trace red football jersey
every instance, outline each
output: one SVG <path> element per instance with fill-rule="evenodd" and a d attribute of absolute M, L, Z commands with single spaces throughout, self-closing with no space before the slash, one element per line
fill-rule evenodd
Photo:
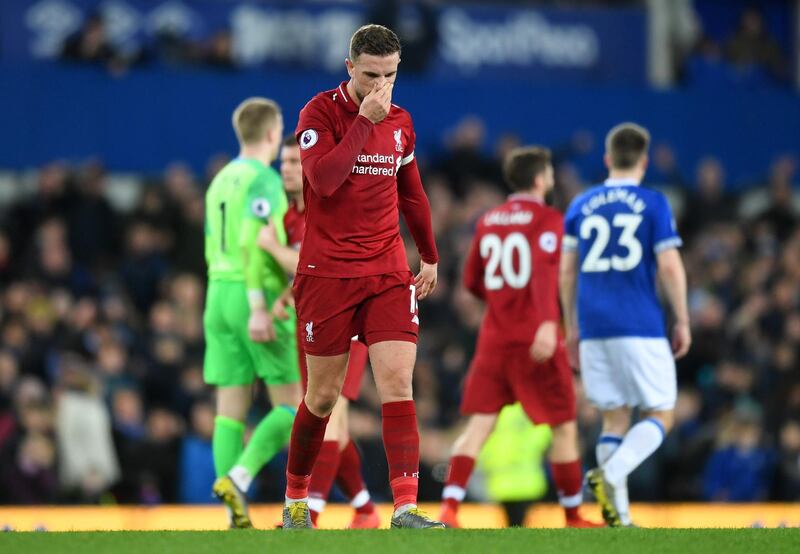
<path fill-rule="evenodd" d="M 298 211 L 296 203 L 290 201 L 288 209 L 284 217 L 284 226 L 287 236 L 287 244 L 294 249 L 299 250 L 302 243 L 305 230 L 305 212 Z"/>
<path fill-rule="evenodd" d="M 296 135 L 301 151 L 306 209 L 306 231 L 300 253 L 298 274 L 343 278 L 373 275 L 409 270 L 399 226 L 399 207 L 419 248 L 422 259 L 435 264 L 438 260 L 430 222 L 430 208 L 423 189 L 414 157 L 415 136 L 410 114 L 394 104 L 384 120 L 375 125 L 358 113 L 359 108 L 348 94 L 345 82 L 335 89 L 318 94 L 300 112 Z"/>
<path fill-rule="evenodd" d="M 512 194 L 505 203 L 480 217 L 465 267 L 464 282 L 467 289 L 486 302 L 486 310 L 479 333 L 478 349 L 531 345 L 540 322 L 548 320 L 560 321 L 560 310 L 558 300 L 558 274 L 563 226 L 563 217 L 558 211 L 545 205 L 535 197 L 524 194 Z"/>

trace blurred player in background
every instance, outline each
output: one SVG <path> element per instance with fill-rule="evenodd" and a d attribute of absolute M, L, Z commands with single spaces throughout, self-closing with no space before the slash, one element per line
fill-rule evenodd
<path fill-rule="evenodd" d="M 414 156 L 415 136 L 410 114 L 390 101 L 400 59 L 400 42 L 394 32 L 380 25 L 366 25 L 354 32 L 346 65 L 351 80 L 314 97 L 301 111 L 296 134 L 301 150 L 307 227 L 301 249 L 294 289 L 308 367 L 308 387 L 293 427 L 289 451 L 284 529 L 312 527 L 308 507 L 310 477 L 321 447 L 330 414 L 340 394 L 345 377 L 352 336 L 357 335 L 366 341 L 378 393 L 382 402 L 382 432 L 394 501 L 393 527 L 443 527 L 416 508 L 419 473 L 419 435 L 411 389 L 419 322 L 417 300 L 424 298 L 436 287 L 438 255 L 432 231 L 430 209 Z M 422 263 L 416 279 L 409 269 L 399 227 L 399 207 L 419 250 Z"/>
<path fill-rule="evenodd" d="M 657 449 L 672 426 L 677 387 L 674 358 L 685 356 L 691 344 L 685 271 L 678 249 L 681 244 L 667 199 L 660 192 L 639 187 L 647 169 L 650 137 L 647 129 L 627 122 L 612 129 L 606 139 L 605 162 L 610 175 L 604 184 L 590 189 L 572 202 L 566 214 L 560 282 L 571 362 L 580 367 L 587 396 L 603 413 L 603 430 L 596 448 L 599 467 L 587 473 L 587 482 L 602 507 L 604 519 L 611 526 L 631 525 L 627 488 L 627 476 Z M 656 289 L 658 279 L 674 315 L 671 346 L 666 338 L 665 319 Z M 631 409 L 639 407 L 640 421 L 631 428 Z"/>
<path fill-rule="evenodd" d="M 233 115 L 233 123 L 240 146 L 240 155 L 217 174 L 206 194 L 205 254 L 209 270 L 209 283 L 204 318 L 206 346 L 204 372 L 206 382 L 217 387 L 217 410 L 213 438 L 213 453 L 217 478 L 212 491 L 228 507 L 231 527 L 242 528 L 252 527 L 247 510 L 245 494 L 256 474 L 288 441 L 292 424 L 301 395 L 294 316 L 274 323 L 270 310 L 275 301 L 288 287 L 288 276 L 276 260 L 258 247 L 257 240 L 260 229 L 269 221 L 275 226 L 279 242 L 286 243 L 283 221 L 288 206 L 279 175 L 270 165 L 275 160 L 281 141 L 283 126 L 280 109 L 271 99 L 251 98 L 239 105 Z M 243 443 L 245 417 L 250 406 L 252 385 L 258 376 L 266 383 L 273 408 L 256 427 L 246 447 Z"/>
<path fill-rule="evenodd" d="M 334 479 L 348 498 L 356 512 L 348 528 L 377 528 L 381 524 L 377 512 L 361 475 L 361 457 L 354 443 L 350 440 L 348 422 L 348 402 L 357 400 L 368 355 L 367 346 L 357 340 L 351 340 L 347 372 L 341 394 L 331 414 L 317 461 L 314 467 L 309 487 L 309 506 L 312 524 L 316 525 L 319 514 L 324 510 Z M 300 150 L 294 134 L 284 139 L 280 157 L 281 161 L 280 169 L 284 187 L 289 199 L 289 207 L 284 219 L 288 245 L 283 245 L 278 239 L 275 227 L 271 224 L 264 227 L 259 234 L 259 245 L 274 257 L 289 274 L 296 274 L 300 248 L 305 230 L 305 208 Z M 289 317 L 290 312 L 287 308 L 294 304 L 290 289 L 273 305 L 273 316 L 282 320 Z M 303 329 L 297 326 L 299 363 L 304 386 L 307 382 L 307 370 L 304 351 L 302 347 Z"/>
<path fill-rule="evenodd" d="M 455 443 L 445 486 L 440 519 L 449 527 L 458 527 L 457 512 L 478 455 L 493 429 L 502 408 L 519 401 L 528 417 L 537 424 L 546 423 L 552 426 L 553 439 L 548 458 L 568 527 L 596 527 L 601 525 L 584 520 L 579 513 L 582 497 L 582 470 L 577 441 L 576 404 L 572 373 L 559 331 L 561 317 L 558 300 L 558 269 L 563 220 L 559 212 L 545 205 L 545 195 L 555 186 L 550 151 L 536 146 L 511 150 L 504 163 L 504 178 L 514 192 L 505 203 L 487 213 L 479 220 L 464 272 L 464 286 L 488 305 L 479 334 L 477 348 L 468 373 L 461 407 L 462 413 L 470 416 L 467 426 Z"/>

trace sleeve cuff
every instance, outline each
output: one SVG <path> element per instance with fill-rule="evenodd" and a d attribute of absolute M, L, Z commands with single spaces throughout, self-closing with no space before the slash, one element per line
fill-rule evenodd
<path fill-rule="evenodd" d="M 655 244 L 654 249 L 654 253 L 658 254 L 659 253 L 669 249 L 682 247 L 683 243 L 680 237 L 675 236 L 663 240 Z"/>
<path fill-rule="evenodd" d="M 404 166 L 410 163 L 414 160 L 415 156 L 415 152 L 413 150 L 409 155 L 401 159 L 401 166 Z"/>
<path fill-rule="evenodd" d="M 572 252 L 577 250 L 577 238 L 573 236 L 569 235 L 564 235 L 562 238 L 562 252 Z"/>

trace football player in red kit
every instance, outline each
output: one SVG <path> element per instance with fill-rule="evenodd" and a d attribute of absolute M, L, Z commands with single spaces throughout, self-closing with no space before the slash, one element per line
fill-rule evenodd
<path fill-rule="evenodd" d="M 477 456 L 493 429 L 502 406 L 519 402 L 532 421 L 551 425 L 553 436 L 549 459 L 560 502 L 566 513 L 567 526 L 590 527 L 602 526 L 583 520 L 578 511 L 582 498 L 582 471 L 577 443 L 576 402 L 571 371 L 559 330 L 558 276 L 563 220 L 559 212 L 545 205 L 545 195 L 555 185 L 549 150 L 537 147 L 513 149 L 504 162 L 504 177 L 514 192 L 505 203 L 483 215 L 479 221 L 464 271 L 464 287 L 485 302 L 487 308 L 480 328 L 476 352 L 468 372 L 461 407 L 462 413 L 470 416 L 467 426 L 455 443 L 446 482 L 440 519 L 449 527 L 458 527 L 457 513 Z"/>
<path fill-rule="evenodd" d="M 347 372 L 341 395 L 331 415 L 319 456 L 313 470 L 309 488 L 309 506 L 312 524 L 316 525 L 318 516 L 324 509 L 334 480 L 348 499 L 356 512 L 348 528 L 378 528 L 380 520 L 362 477 L 360 455 L 354 443 L 350 440 L 348 424 L 348 402 L 357 400 L 368 356 L 366 345 L 357 340 L 351 340 Z M 264 226 L 258 238 L 258 245 L 271 254 L 289 274 L 295 275 L 297 268 L 300 248 L 305 230 L 305 209 L 300 151 L 296 138 L 292 134 L 284 139 L 280 155 L 282 181 L 289 200 L 289 207 L 284 219 L 284 225 L 287 235 L 287 246 L 279 242 L 273 225 Z M 307 370 L 302 338 L 302 328 L 298 326 L 298 351 L 301 374 L 304 390 L 307 383 Z M 273 308 L 273 316 L 283 319 L 289 317 L 285 307 L 295 304 L 290 294 L 278 300 Z"/>
<path fill-rule="evenodd" d="M 346 66 L 350 79 L 333 89 L 316 95 L 301 111 L 296 134 L 301 151 L 307 223 L 293 289 L 308 369 L 308 387 L 295 419 L 289 449 L 284 529 L 311 527 L 308 502 L 310 477 L 322 444 L 329 416 L 343 387 L 352 336 L 357 335 L 367 344 L 377 390 L 382 402 L 382 432 L 394 501 L 391 527 L 444 527 L 416 508 L 419 473 L 419 437 L 411 386 L 419 323 L 417 300 L 425 298 L 436 286 L 438 256 L 432 230 L 430 208 L 414 157 L 415 135 L 409 113 L 390 102 L 400 60 L 400 42 L 394 32 L 380 25 L 364 25 L 353 34 Z M 420 252 L 421 266 L 416 278 L 410 271 L 398 225 L 401 212 Z"/>

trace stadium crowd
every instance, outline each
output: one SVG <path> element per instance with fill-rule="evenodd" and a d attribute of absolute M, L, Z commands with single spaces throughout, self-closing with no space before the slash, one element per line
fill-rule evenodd
<path fill-rule="evenodd" d="M 203 189 L 226 159 L 220 155 L 209 162 L 207 174 L 198 178 L 175 162 L 157 179 L 140 178 L 127 205 L 109 202 L 108 176 L 98 161 L 76 166 L 53 161 L 31 176 L 30 194 L 18 195 L 0 214 L 0 504 L 208 502 L 214 475 L 210 439 L 213 426 L 213 400 L 202 380 L 204 275 Z M 648 183 L 668 187 L 686 244 L 684 252 L 689 278 L 694 347 L 680 365 L 676 427 L 661 450 L 633 475 L 629 486 L 633 500 L 688 500 L 743 501 L 800 499 L 800 216 L 795 196 L 796 160 L 780 156 L 763 179 L 737 196 L 730 194 L 720 161 L 708 157 L 698 165 L 696 178 L 681 176 L 669 147 L 656 145 Z M 421 307 L 423 323 L 414 383 L 421 434 L 420 500 L 438 501 L 457 422 L 461 383 L 474 347 L 482 307 L 460 284 L 461 266 L 478 215 L 504 198 L 499 159 L 518 142 L 512 135 L 500 139 L 491 157 L 485 153 L 481 120 L 466 118 L 449 137 L 441 153 L 421 162 L 441 258 L 439 288 Z M 363 453 L 365 477 L 376 499 L 389 499 L 379 417 L 380 404 L 369 373 L 351 418 L 353 436 Z M 554 149 L 557 172 L 556 206 L 563 207 L 582 187 L 603 178 L 600 155 L 595 175 L 580 175 L 570 160 L 593 149 L 591 137 L 579 132 L 571 143 Z M 579 395 L 579 414 L 584 464 L 592 465 L 600 415 Z M 282 500 L 285 458 L 279 457 L 259 476 L 256 501 Z M 257 422 L 268 406 L 260 389 L 250 421 Z M 417 268 L 416 250 L 409 240 L 410 264 Z"/>
<path fill-rule="evenodd" d="M 734 87 L 751 89 L 786 86 L 791 82 L 789 55 L 776 39 L 763 11 L 754 3 L 743 8 L 737 22 L 715 35 L 707 30 L 710 15 L 697 8 L 710 2 L 702 0 L 673 1 L 666 11 L 670 20 L 671 48 L 676 52 L 674 73 L 682 86 L 694 88 Z M 101 10 L 88 15 L 82 27 L 64 41 L 59 56 L 63 62 L 104 66 L 113 75 L 123 75 L 127 70 L 151 65 L 203 67 L 223 71 L 242 69 L 241 62 L 237 60 L 231 28 L 216 29 L 201 40 L 193 39 L 168 26 L 156 31 L 149 41 L 137 49 L 124 51 L 114 42 L 109 23 Z M 428 70 L 439 44 L 437 8 L 449 2 L 380 0 L 368 2 L 365 20 L 404 30 L 403 72 L 422 73 Z M 612 6 L 617 7 L 646 5 L 643 0 L 525 0 L 525 4 L 540 7 Z"/>

